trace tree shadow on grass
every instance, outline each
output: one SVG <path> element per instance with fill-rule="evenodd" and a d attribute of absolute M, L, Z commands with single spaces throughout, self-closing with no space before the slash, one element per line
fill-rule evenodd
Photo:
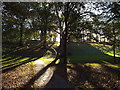
<path fill-rule="evenodd" d="M 103 89 L 112 88 L 118 88 L 118 84 L 113 83 L 115 82 L 114 78 L 112 74 L 108 73 L 107 72 L 103 70 L 95 69 L 89 66 L 81 64 L 82 63 L 75 63 L 73 64 L 71 65 L 73 66 L 68 66 L 69 72 L 68 70 L 69 76 L 69 81 L 74 84 L 77 89 L 93 88 L 105 88 Z"/>
<path fill-rule="evenodd" d="M 107 71 L 114 74 L 116 77 L 116 78 L 120 79 L 120 66 L 117 68 L 110 66 L 106 64 L 102 64 L 102 68 Z M 111 63 L 111 65 L 112 65 L 112 64 Z"/>
<path fill-rule="evenodd" d="M 8 71 L 12 70 L 20 66 L 29 62 L 34 61 L 40 58 L 40 57 L 36 58 L 30 58 L 24 61 L 16 63 L 11 64 L 3 67 L 2 69 L 2 73 L 4 73 Z"/>
<path fill-rule="evenodd" d="M 55 73 L 57 73 L 63 78 L 66 80 L 68 80 L 67 75 L 67 63 L 64 63 L 61 58 L 60 62 L 56 65 Z"/>
<path fill-rule="evenodd" d="M 74 70 L 73 76 L 70 76 L 73 78 L 68 78 L 72 80 L 69 80 L 73 83 L 75 83 L 73 84 L 79 88 L 84 88 L 84 83 L 87 82 L 88 83 L 89 81 L 89 84 L 95 87 L 96 87 L 98 86 L 94 83 L 96 82 L 93 82 L 92 78 L 91 80 L 91 76 L 93 72 L 91 72 L 91 69 L 89 67 L 85 66 L 85 67 L 79 64 L 76 63 L 72 64 L 74 67 L 68 66 L 69 69 Z M 83 87 L 82 85 L 83 83 Z M 70 73 L 70 72 L 69 71 L 69 73 Z M 98 72 L 98 74 L 99 74 L 99 73 Z"/>
<path fill-rule="evenodd" d="M 74 85 L 73 85 L 69 82 L 63 79 L 65 78 L 62 77 L 58 74 L 56 74 L 55 71 L 51 79 L 50 80 L 44 87 L 45 90 L 48 89 L 65 89 L 74 90 L 75 89 Z M 62 73 L 62 72 L 61 71 L 61 73 Z"/>
<path fill-rule="evenodd" d="M 66 64 L 62 63 L 64 64 L 58 63 L 60 64 L 55 64 L 55 62 L 60 58 L 56 57 L 54 61 L 53 61 L 42 69 L 35 75 L 33 75 L 35 76 L 31 78 L 22 88 L 27 89 L 31 89 L 31 85 L 34 85 L 36 80 L 38 80 L 48 69 L 49 68 L 53 66 L 55 67 L 55 71 L 51 69 L 49 70 L 53 72 L 53 74 L 49 81 L 48 80 L 48 83 L 46 79 L 44 82 L 41 83 L 46 83 L 44 87 L 43 88 L 43 89 L 50 88 L 74 88 L 74 86 L 68 82 L 67 77 L 67 68 Z M 39 89 L 41 89 L 41 87 L 37 88 Z M 40 84 L 40 83 L 41 82 L 37 83 Z M 42 77 L 41 79 L 43 79 Z M 36 88 L 38 87 L 34 87 Z"/>
<path fill-rule="evenodd" d="M 70 89 L 74 90 L 75 89 L 74 85 L 69 82 L 68 79 L 67 67 L 67 63 L 65 63 L 64 64 L 63 59 L 59 58 L 60 59 L 59 63 L 55 65 L 55 68 L 54 73 L 52 77 L 48 83 L 43 87 L 46 88 L 55 88 L 56 89 L 60 88 L 64 88 L 67 89 L 65 88 L 72 90 Z"/>
<path fill-rule="evenodd" d="M 73 65 L 71 66 L 67 66 L 69 75 L 67 76 L 70 78 L 68 78 L 70 82 L 74 84 L 78 89 L 83 88 L 99 88 L 97 87 L 104 88 L 117 88 L 117 86 L 118 85 L 114 84 L 115 80 L 114 75 L 115 73 L 118 78 L 120 76 L 118 75 L 120 71 L 117 69 L 115 72 L 114 69 L 110 69 L 110 67 L 104 65 L 104 63 L 105 61 L 111 63 L 112 65 L 119 64 L 120 60 L 120 59 L 119 57 L 116 57 L 115 60 L 113 56 L 110 56 L 104 53 L 98 49 L 94 47 L 89 44 L 84 44 L 80 43 L 82 44 L 77 43 L 77 44 L 72 43 L 72 45 L 68 46 L 68 60 L 69 64 Z M 95 69 L 85 65 L 87 63 L 89 63 L 93 64 L 91 63 L 98 64 L 103 66 L 105 66 L 101 68 L 103 69 L 97 69 L 97 68 Z"/>
<path fill-rule="evenodd" d="M 22 50 L 16 49 L 16 50 L 9 53 L 7 52 L 8 53 L 3 53 L 4 57 L 2 57 L 3 61 L 2 59 L 2 65 L 3 63 L 2 67 L 2 71 L 3 73 L 7 71 L 12 70 L 17 67 L 26 63 L 37 60 L 38 59 L 45 55 L 46 49 L 42 48 L 40 46 L 38 47 L 34 47 L 34 51 L 33 48 L 26 49 L 28 48 L 24 49 L 20 49 Z M 31 49 L 32 49 L 32 51 L 28 51 Z M 35 51 L 36 50 L 38 51 Z"/>
<path fill-rule="evenodd" d="M 87 46 L 85 44 L 83 48 L 80 48 L 78 52 L 75 53 L 78 54 L 80 54 L 77 56 L 80 58 L 78 58 L 79 63 L 72 63 L 74 62 L 73 59 L 70 58 L 69 63 L 73 65 L 75 67 L 71 67 L 66 64 L 62 64 L 60 63 L 58 64 L 56 69 L 55 72 L 56 73 L 66 80 L 67 81 L 71 81 L 69 82 L 76 86 L 77 89 L 86 88 L 117 88 L 116 84 L 114 84 L 114 80 L 112 79 L 114 79 L 113 75 L 110 75 L 110 73 L 106 73 L 106 71 L 102 70 L 102 71 L 98 69 L 94 69 L 89 66 L 84 65 L 84 64 L 89 63 L 95 63 L 102 64 L 105 60 L 115 64 L 116 63 L 113 59 L 113 57 L 105 54 L 99 50 L 88 44 Z M 85 62 L 83 58 L 81 62 L 81 58 L 79 56 L 81 54 L 79 52 L 87 54 L 88 52 L 87 58 L 86 58 Z M 51 81 L 45 86 L 48 87 L 50 86 L 53 85 L 52 81 L 54 79 L 51 79 Z M 69 56 L 73 55 L 74 51 L 74 50 L 69 49 L 71 50 L 68 50 L 73 52 L 69 54 L 71 55 Z M 84 53 L 84 48 L 88 47 L 87 48 L 87 52 L 86 50 Z M 101 58 L 94 57 L 95 55 L 101 56 L 99 57 Z M 75 73 L 71 73 L 70 75 L 70 73 L 73 69 Z M 90 56 L 93 55 L 91 60 L 88 60 L 92 57 Z M 70 69 L 70 71 L 69 73 L 67 69 Z M 116 60 L 119 60 L 119 58 L 116 58 Z M 82 56 L 85 57 L 86 57 L 86 55 Z M 76 48 L 75 52 L 77 50 Z M 102 57 L 105 56 L 105 58 Z M 94 60 L 92 60 L 92 59 L 94 58 Z M 79 48 L 79 43 L 78 46 Z M 82 50 L 83 52 L 81 52 Z M 92 52 L 93 50 L 93 54 Z M 102 59 L 104 60 L 101 60 Z M 71 77 L 73 78 L 70 78 Z"/>
<path fill-rule="evenodd" d="M 45 73 L 47 69 L 55 65 L 56 59 L 49 64 L 43 68 L 35 75 L 33 75 L 35 76 L 31 78 L 22 88 L 27 89 L 31 89 L 31 85 L 34 85 L 34 83 L 39 77 Z"/>

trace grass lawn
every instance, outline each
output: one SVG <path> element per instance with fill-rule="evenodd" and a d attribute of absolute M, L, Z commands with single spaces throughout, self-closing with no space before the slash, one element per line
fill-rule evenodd
<path fill-rule="evenodd" d="M 96 45 L 85 44 L 81 43 L 72 43 L 68 45 L 68 59 L 67 70 L 68 80 L 77 88 L 86 88 L 103 87 L 108 88 L 113 86 L 114 87 L 120 87 L 120 64 L 118 63 L 115 64 L 110 62 L 114 62 L 113 56 L 111 56 L 107 54 L 102 49 L 98 48 L 96 48 Z M 49 57 L 52 56 L 52 52 L 48 51 L 47 51 L 46 55 L 43 55 L 41 56 L 43 49 L 39 49 L 41 48 L 36 46 L 34 47 L 22 47 L 24 48 L 18 47 L 17 48 L 13 47 L 9 48 L 9 47 L 2 48 L 6 50 L 3 50 L 3 53 L 4 52 L 2 57 L 3 57 L 1 61 L 2 61 L 2 66 L 3 70 L 7 68 L 11 68 L 12 67 L 24 63 L 21 66 L 16 68 L 11 71 L 10 71 L 3 73 L 4 87 L 18 87 L 23 85 L 23 83 L 27 82 L 29 78 L 29 76 L 32 77 L 34 76 L 34 71 L 33 66 L 34 68 L 34 63 L 31 61 L 40 60 L 41 60 L 48 64 L 54 60 L 54 58 Z M 64 72 L 60 71 L 59 75 L 63 73 Z M 7 81 L 7 76 L 10 79 L 8 80 Z M 58 60 L 56 63 L 57 63 L 60 61 Z M 16 83 L 14 82 L 19 81 Z M 105 47 L 100 47 L 103 48 Z M 12 77 L 9 76 L 11 75 Z M 13 78 L 16 77 L 15 79 Z M 21 78 L 22 76 L 22 80 Z"/>
<path fill-rule="evenodd" d="M 97 87 L 104 88 L 120 88 L 120 63 L 115 63 L 113 56 L 113 54 L 108 51 L 109 53 L 109 55 L 105 49 L 107 50 L 105 46 L 97 44 L 97 45 L 96 47 L 96 44 L 92 44 L 76 43 L 72 43 L 68 45 L 68 61 L 67 68 L 68 78 L 69 82 L 70 82 L 78 89 L 84 88 L 82 89 L 91 88 L 99 88 Z M 115 59 L 119 61 L 119 58 L 118 57 Z M 111 47 L 109 47 L 109 50 L 111 50 Z M 101 46 L 98 48 L 97 46 Z"/>
<path fill-rule="evenodd" d="M 26 46 L 21 47 L 17 45 L 9 44 L 11 45 L 5 44 L 3 44 L 2 57 L 2 59 L 0 60 L 2 63 L 2 70 L 5 71 L 8 69 L 8 70 L 17 66 L 30 62 L 37 60 L 42 60 L 47 64 L 53 61 L 54 59 L 54 58 L 50 58 L 52 55 L 52 52 L 49 50 L 46 51 L 43 47 L 42 49 L 42 46 L 39 44 L 29 46 L 25 45 Z M 56 43 L 52 46 L 54 47 L 58 46 L 58 43 Z M 51 45 L 50 43 L 49 45 Z M 50 59 L 48 59 L 49 57 Z"/>
<path fill-rule="evenodd" d="M 18 47 L 7 45 L 8 46 L 3 46 L 3 53 L 2 60 L 1 59 L 0 61 L 2 61 L 2 65 L 3 70 L 7 68 L 12 68 L 10 67 L 15 66 L 23 63 L 24 64 L 23 62 L 28 63 L 26 62 L 30 62 L 36 60 L 42 60 L 47 64 L 53 61 L 54 59 L 55 58 L 46 59 L 48 58 L 53 54 L 49 51 L 46 52 L 48 52 L 47 55 L 41 56 L 43 49 L 40 49 L 40 45 L 38 48 L 38 46 L 30 47 L 24 46 L 26 47 Z M 101 44 L 94 44 L 90 45 L 92 44 L 76 43 L 72 43 L 68 44 L 68 49 L 67 47 L 68 53 L 68 63 L 90 63 L 103 62 L 107 61 L 108 62 L 114 62 L 114 60 L 113 56 L 108 55 L 107 52 L 103 51 L 105 50 L 105 47 L 100 45 Z M 109 48 L 111 48 L 110 46 Z M 59 60 L 58 61 L 59 63 Z"/>
<path fill-rule="evenodd" d="M 113 61 L 114 57 L 113 59 L 113 56 L 111 56 L 107 54 L 106 54 L 97 48 L 96 48 L 93 46 L 89 44 L 77 43 L 72 43 L 68 45 L 68 62 L 94 62 L 109 61 Z"/>
<path fill-rule="evenodd" d="M 36 73 L 35 69 L 35 65 L 34 61 L 36 60 L 40 61 L 38 60 L 43 60 L 45 63 L 47 60 L 46 59 L 50 57 L 52 53 L 49 51 L 48 50 L 45 54 L 44 51 L 45 50 L 40 47 L 42 46 L 25 46 L 21 47 L 14 45 L 3 45 L 2 59 L 0 60 L 2 63 L 2 80 L 3 88 L 18 88 L 23 87 L 23 85 L 27 83 Z M 52 57 L 49 61 L 49 63 L 52 59 Z M 31 85 L 31 87 L 34 87 L 34 85 Z"/>

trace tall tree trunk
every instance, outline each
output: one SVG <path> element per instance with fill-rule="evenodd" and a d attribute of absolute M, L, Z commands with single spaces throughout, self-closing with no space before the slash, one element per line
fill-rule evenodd
<path fill-rule="evenodd" d="M 67 63 L 67 48 L 66 35 L 64 35 L 66 34 L 62 35 L 62 37 L 60 41 L 60 52 L 61 60 L 64 60 L 61 62 L 66 63 Z"/>
<path fill-rule="evenodd" d="M 68 22 L 69 13 L 68 9 L 69 7 L 69 3 L 65 3 L 67 4 L 64 6 L 64 16 L 65 18 L 64 19 L 65 27 L 63 35 L 63 44 L 62 42 L 63 46 L 63 51 L 62 55 L 63 53 L 62 57 L 63 55 L 63 59 L 64 61 L 62 62 L 67 63 L 67 45 L 68 31 L 68 24 L 67 20 Z"/>
<path fill-rule="evenodd" d="M 70 3 L 66 3 L 66 5 L 64 7 L 64 18 L 65 16 L 64 20 L 65 26 L 64 31 L 62 27 L 61 22 L 59 15 L 58 16 L 57 5 L 56 7 L 56 11 L 59 24 L 60 32 L 61 33 L 60 38 L 60 52 L 61 62 L 63 63 L 67 63 L 67 38 L 68 32 L 67 34 L 68 30 L 68 22 L 67 24 L 69 14 L 68 10 L 69 6 L 68 8 L 69 4 Z"/>
<path fill-rule="evenodd" d="M 61 37 L 60 40 L 60 47 L 59 45 L 60 51 L 60 58 L 62 63 L 63 63 L 64 57 L 64 39 L 65 41 L 64 37 L 64 33 L 62 33 L 60 37 Z"/>
<path fill-rule="evenodd" d="M 67 63 L 67 35 L 68 35 L 67 17 L 65 17 L 65 36 L 64 36 L 64 63 Z M 67 14 L 67 13 L 66 13 Z M 66 15 L 67 16 L 67 15 Z"/>

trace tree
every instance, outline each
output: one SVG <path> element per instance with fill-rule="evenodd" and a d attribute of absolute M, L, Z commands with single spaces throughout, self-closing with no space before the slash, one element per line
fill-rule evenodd
<path fill-rule="evenodd" d="M 81 13 L 81 8 L 84 8 L 83 3 L 73 3 L 67 2 L 65 3 L 57 3 L 55 6 L 56 13 L 58 20 L 59 27 L 60 33 L 60 57 L 62 57 L 64 63 L 67 63 L 67 44 L 68 40 L 71 35 L 72 34 L 70 33 L 75 31 L 71 28 L 77 23 L 74 24 L 74 22 L 78 20 L 79 18 L 80 20 L 81 15 L 80 17 Z M 76 27 L 77 29 L 77 26 Z"/>
<path fill-rule="evenodd" d="M 99 15 L 101 18 L 102 23 L 99 25 L 102 25 L 102 35 L 107 38 L 107 40 L 111 43 L 113 48 L 114 57 L 115 59 L 116 50 L 116 46 L 118 46 L 119 39 L 118 41 L 118 39 L 120 30 L 119 27 L 120 23 L 119 25 L 120 17 L 120 7 L 119 2 L 100 2 L 102 3 L 97 3 L 96 5 L 98 9 L 102 10 L 102 13 Z"/>
<path fill-rule="evenodd" d="M 111 28 L 113 28 L 111 29 L 111 38 L 110 39 L 113 39 L 111 41 L 113 46 L 114 59 L 116 54 L 116 47 L 118 45 L 118 42 L 119 42 L 118 36 L 119 37 L 119 34 L 120 34 L 120 29 L 119 29 L 120 28 L 119 25 L 120 25 L 120 22 L 119 21 L 120 21 L 120 5 L 119 5 L 119 2 L 113 2 L 108 5 L 107 9 L 109 9 L 109 12 L 108 13 L 110 13 L 110 15 L 109 18 L 107 22 L 111 24 Z M 117 39 L 118 39 L 118 40 Z"/>
<path fill-rule="evenodd" d="M 29 11 L 30 8 L 28 4 L 26 3 L 19 3 L 15 2 L 13 3 L 15 4 L 6 2 L 5 4 L 4 2 L 3 13 L 3 19 L 6 20 L 10 21 L 11 22 L 12 21 L 11 25 L 13 25 L 9 28 L 16 28 L 17 30 L 17 27 L 20 33 L 19 34 L 19 41 L 21 47 L 23 44 L 23 32 L 25 31 L 23 31 L 25 28 L 25 21 L 28 21 L 26 20 L 31 14 Z M 5 23 L 7 24 L 6 21 Z M 8 24 L 7 26 L 9 26 Z"/>

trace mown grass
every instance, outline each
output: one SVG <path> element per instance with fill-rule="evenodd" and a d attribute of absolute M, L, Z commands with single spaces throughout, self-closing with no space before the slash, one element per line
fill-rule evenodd
<path fill-rule="evenodd" d="M 106 47 L 103 46 L 103 45 L 98 48 L 97 49 L 96 44 L 93 45 L 81 43 L 72 43 L 68 44 L 68 49 L 67 47 L 68 53 L 68 62 L 67 66 L 72 68 L 74 68 L 72 69 L 70 69 L 70 75 L 74 77 L 73 73 L 71 71 L 74 69 L 76 70 L 78 69 L 79 70 L 75 72 L 79 74 L 75 77 L 76 80 L 81 80 L 83 77 L 82 77 L 79 79 L 77 79 L 77 77 L 82 76 L 89 74 L 88 77 L 89 75 L 94 76 L 94 75 L 91 74 L 95 74 L 95 77 L 96 78 L 91 79 L 88 83 L 84 81 L 88 80 L 88 78 L 84 77 L 83 83 L 80 81 L 81 83 L 82 84 L 75 83 L 79 85 L 76 86 L 85 87 L 92 87 L 91 84 L 89 86 L 89 82 L 95 81 L 95 84 L 100 80 L 101 84 L 103 83 L 104 79 L 101 79 L 101 77 L 104 77 L 104 74 L 106 75 L 105 78 L 109 77 L 108 76 L 109 74 L 103 73 L 105 72 L 109 69 L 111 71 L 112 75 L 114 72 L 112 71 L 115 71 L 115 75 L 116 74 L 118 78 L 120 76 L 118 76 L 120 69 L 120 64 L 118 63 L 114 64 L 110 62 L 114 62 L 114 60 L 113 56 L 108 55 L 104 50 L 105 50 Z M 4 47 L 6 48 L 4 52 L 5 52 L 2 57 L 3 57 L 1 61 L 2 61 L 3 65 L 2 66 L 4 69 L 9 68 L 12 66 L 21 64 L 21 63 L 25 62 L 23 65 L 20 66 L 27 65 L 25 63 L 32 63 L 29 65 L 33 67 L 34 67 L 34 61 L 37 60 L 41 60 L 46 64 L 52 63 L 51 62 L 55 59 L 50 56 L 52 56 L 52 52 L 48 50 L 43 56 L 39 57 L 39 56 L 41 53 L 39 52 L 43 50 L 44 49 L 40 50 L 40 48 L 33 47 L 35 48 L 26 47 L 20 48 L 22 47 L 13 48 L 15 47 Z M 120 80 L 119 79 L 115 79 L 114 82 L 112 80 L 109 82 L 114 83 L 115 82 L 119 84 Z M 96 79 L 98 75 L 97 76 L 96 72 L 101 74 L 101 75 L 98 80 L 97 82 Z M 26 51 L 29 51 L 32 50 L 29 54 L 28 52 L 29 55 L 25 55 L 27 54 Z M 111 47 L 109 47 L 109 49 L 107 47 L 106 51 L 108 49 L 108 53 L 110 49 L 111 51 Z M 106 84 L 110 85 L 107 82 L 108 80 L 106 78 L 106 81 L 105 85 Z M 23 66 L 23 69 L 21 66 L 22 71 L 26 70 Z M 59 60 L 55 63 L 57 64 L 60 60 Z M 88 71 L 84 72 L 82 72 L 86 70 Z M 53 46 L 56 47 L 56 46 L 57 45 Z M 33 55 L 34 53 L 35 55 L 35 56 Z M 83 73 L 83 75 L 80 74 Z M 112 77 L 113 79 L 115 78 L 113 77 Z M 103 48 L 104 48 L 104 49 L 100 49 Z M 10 52 L 11 54 L 8 53 Z M 33 71 L 32 69 L 32 71 L 31 74 Z M 22 73 L 21 70 L 20 72 Z M 108 68 L 112 68 L 110 69 Z M 60 73 L 62 73 L 61 71 Z M 71 82 L 73 82 L 72 80 Z M 39 55 L 36 55 L 37 54 Z"/>
<path fill-rule="evenodd" d="M 120 86 L 120 63 L 114 61 L 118 60 L 119 62 L 119 58 L 117 56 L 116 59 L 113 58 L 112 47 L 108 45 L 91 44 L 77 43 L 70 43 L 68 46 L 68 62 L 67 67 L 68 71 L 66 72 L 70 73 L 68 75 L 68 80 L 78 89 L 84 88 L 82 89 L 91 88 L 99 88 L 97 87 L 106 88 L 119 88 Z M 119 56 L 118 52 L 116 56 L 118 55 Z"/>
<path fill-rule="evenodd" d="M 91 44 L 77 43 L 78 44 L 74 43 L 72 43 L 68 45 L 68 54 L 69 52 L 68 57 L 68 63 L 70 63 L 71 67 L 73 62 L 73 64 L 76 63 L 83 63 L 85 65 L 89 65 L 93 68 L 101 68 L 101 66 L 105 66 L 110 68 L 114 70 L 117 70 L 119 73 L 120 67 L 120 62 L 119 64 L 120 58 L 120 57 L 118 58 L 117 56 L 115 60 L 113 56 L 114 55 L 108 55 L 107 53 L 107 49 L 110 54 L 113 54 L 111 53 L 110 52 L 112 47 L 111 46 L 107 46 L 97 44 L 98 47 L 99 45 L 99 49 L 97 46 L 96 48 L 96 44 L 92 44 L 91 46 Z M 105 50 L 106 46 L 107 47 L 106 52 Z M 109 47 L 109 51 L 108 49 Z M 117 59 L 117 63 L 116 61 Z"/>
<path fill-rule="evenodd" d="M 95 43 L 91 43 L 89 44 L 96 48 L 100 50 L 106 54 L 111 55 L 109 56 L 114 56 L 112 46 L 110 45 L 101 44 Z M 120 48 L 118 47 L 116 47 L 115 51 L 116 49 L 116 57 L 120 57 Z"/>
<path fill-rule="evenodd" d="M 52 54 L 53 53 L 49 50 L 44 49 L 40 44 L 29 46 L 31 45 L 27 46 L 26 45 L 22 47 L 15 45 L 8 45 L 4 44 L 3 46 L 3 50 L 2 54 L 3 52 L 2 59 L 0 60 L 2 63 L 2 69 L 4 70 L 8 68 L 15 67 L 13 66 L 21 65 L 23 62 L 23 64 L 33 61 L 37 60 L 41 60 L 45 62 L 47 64 L 53 61 L 54 59 L 55 58 L 51 58 Z M 56 47 L 60 44 L 58 43 L 56 43 L 52 46 L 55 47 Z M 51 45 L 50 43 L 49 45 Z"/>
<path fill-rule="evenodd" d="M 89 44 L 77 43 L 78 44 L 74 43 L 72 43 L 68 45 L 68 54 L 69 52 L 68 57 L 68 61 L 71 62 L 96 62 L 107 61 L 105 60 L 109 61 L 113 60 L 113 57 L 107 54 L 106 54 L 100 50 L 96 48 Z"/>
<path fill-rule="evenodd" d="M 72 43 L 68 44 L 68 49 L 67 47 L 68 53 L 68 63 L 81 62 L 88 62 L 86 63 L 93 62 L 109 61 L 113 61 L 114 59 L 113 60 L 113 55 L 114 54 L 110 53 L 112 49 L 111 49 L 112 47 L 108 45 L 104 45 L 106 46 L 99 44 L 92 44 L 76 43 Z M 3 46 L 3 57 L 0 61 L 3 61 L 2 62 L 2 65 L 3 67 L 8 65 L 9 66 L 11 64 L 20 63 L 27 60 L 31 59 L 31 60 L 36 58 L 36 60 L 42 60 L 47 64 L 53 61 L 54 59 L 55 58 L 50 58 L 50 57 L 52 54 L 53 53 L 48 50 L 46 53 L 47 54 L 42 57 L 39 57 L 39 59 L 36 55 L 36 57 L 28 57 L 33 55 L 31 54 L 33 53 L 37 53 L 39 55 L 40 48 L 36 48 L 36 49 L 28 47 L 29 46 L 23 47 L 18 47 L 17 45 L 17 47 L 13 45 L 14 46 L 9 45 L 9 46 L 7 45 L 5 46 Z M 30 52 L 30 55 L 25 55 L 27 50 L 31 50 L 34 49 L 33 52 Z M 59 43 L 56 43 L 52 46 L 58 46 Z M 21 52 L 22 50 L 24 52 Z M 14 53 L 12 54 L 9 53 Z M 20 52 L 18 52 L 19 50 Z M 17 55 L 18 54 L 20 55 Z M 23 55 L 25 56 L 22 56 Z M 49 58 L 51 59 L 48 59 Z"/>
<path fill-rule="evenodd" d="M 2 70 L 4 70 L 17 66 L 30 62 L 38 59 L 39 57 L 39 55 L 43 54 L 39 51 L 38 50 L 39 53 L 37 58 L 37 56 L 35 50 L 38 49 L 40 48 L 38 46 L 36 49 L 36 46 L 29 47 L 27 46 L 20 47 L 20 46 L 12 44 L 8 45 L 9 44 L 3 44 L 2 57 L 2 59 L 0 60 L 2 63 Z M 32 50 L 33 48 L 34 50 Z M 31 49 L 31 53 L 30 51 Z"/>

